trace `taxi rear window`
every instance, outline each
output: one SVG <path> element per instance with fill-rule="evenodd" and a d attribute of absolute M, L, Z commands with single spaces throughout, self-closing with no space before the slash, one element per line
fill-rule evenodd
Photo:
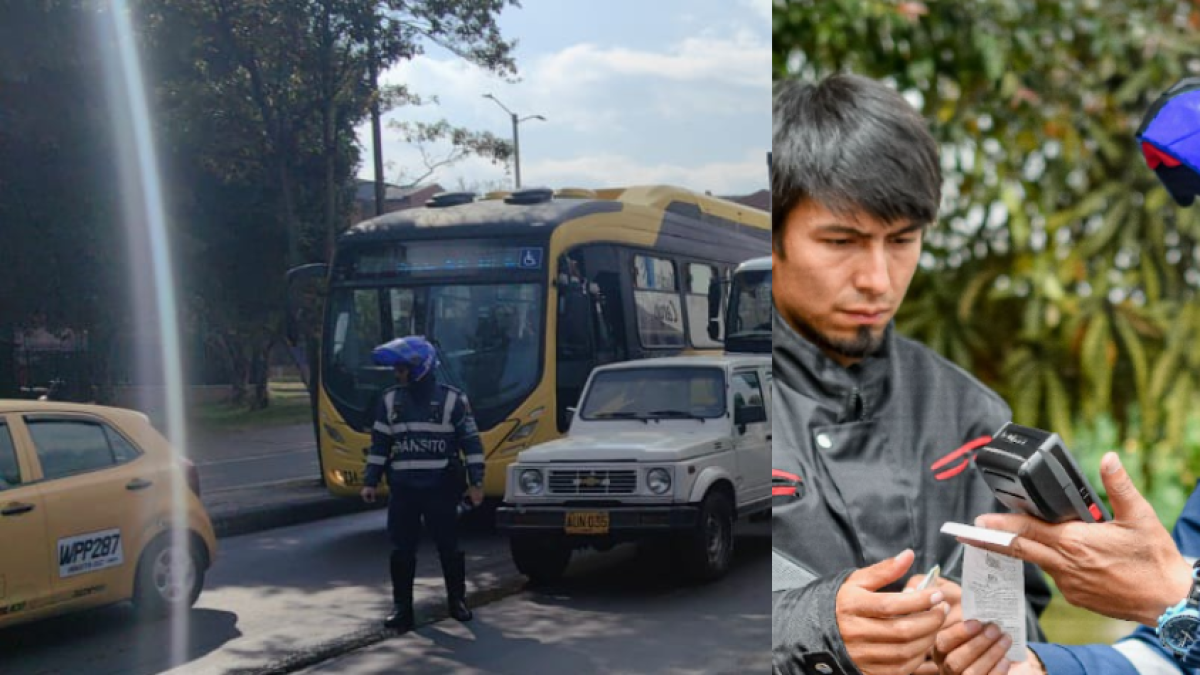
<path fill-rule="evenodd" d="M 118 463 L 103 427 L 95 423 L 71 420 L 27 419 L 27 425 L 35 446 L 46 480 L 112 467 Z"/>
<path fill-rule="evenodd" d="M 7 423 L 0 423 L 0 490 L 22 484 L 21 475 L 12 438 Z"/>

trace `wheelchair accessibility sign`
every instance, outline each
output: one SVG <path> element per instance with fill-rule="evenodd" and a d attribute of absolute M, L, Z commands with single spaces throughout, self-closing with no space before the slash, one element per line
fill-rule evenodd
<path fill-rule="evenodd" d="M 542 265 L 543 253 L 543 248 L 524 248 L 520 250 L 519 267 L 522 269 L 540 269 Z"/>

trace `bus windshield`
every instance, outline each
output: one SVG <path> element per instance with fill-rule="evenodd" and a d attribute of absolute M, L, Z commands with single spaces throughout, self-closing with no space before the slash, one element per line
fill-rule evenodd
<path fill-rule="evenodd" d="M 771 269 L 744 271 L 734 276 L 730 295 L 726 325 L 726 352 L 755 352 L 770 353 L 773 309 Z"/>
<path fill-rule="evenodd" d="M 443 381 L 466 391 L 480 429 L 489 429 L 509 415 L 536 386 L 541 370 L 543 285 L 535 283 L 456 283 L 434 286 L 339 287 L 331 290 L 329 320 L 323 358 L 325 383 L 330 396 L 352 424 L 367 429 L 377 395 L 395 381 L 390 369 L 374 366 L 370 355 L 374 347 L 397 336 L 423 335 L 438 347 L 441 364 L 438 374 Z"/>

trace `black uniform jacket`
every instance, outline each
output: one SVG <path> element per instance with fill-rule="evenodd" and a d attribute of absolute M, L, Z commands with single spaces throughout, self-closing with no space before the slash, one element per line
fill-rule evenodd
<path fill-rule="evenodd" d="M 835 595 L 850 572 L 912 548 L 917 556 L 909 574 L 925 573 L 935 563 L 943 566 L 943 575 L 957 581 L 961 576 L 961 561 L 946 569 L 959 543 L 938 530 L 948 521 L 970 524 L 978 514 L 1005 511 L 971 463 L 972 451 L 1012 417 L 1010 409 L 993 391 L 926 347 L 896 335 L 890 326 L 881 351 L 848 368 L 838 365 L 776 314 L 773 331 L 774 409 L 772 537 L 773 541 L 773 648 L 777 673 L 857 673 L 841 641 L 835 618 Z M 1030 606 L 1027 639 L 1033 641 L 1043 637 L 1036 620 L 1050 600 L 1049 590 L 1038 568 L 1026 564 L 1026 600 Z M 885 590 L 902 590 L 902 581 Z"/>

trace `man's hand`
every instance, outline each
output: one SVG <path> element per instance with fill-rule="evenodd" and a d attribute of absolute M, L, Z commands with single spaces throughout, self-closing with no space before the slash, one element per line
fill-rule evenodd
<path fill-rule="evenodd" d="M 473 506 L 478 506 L 482 503 L 484 495 L 483 492 L 482 487 L 476 486 L 472 486 L 468 488 L 467 494 Z"/>
<path fill-rule="evenodd" d="M 836 617 L 838 628 L 851 659 L 864 675 L 910 675 L 922 664 L 949 612 L 949 607 L 943 603 L 944 593 L 937 588 L 911 593 L 879 593 L 880 589 L 899 579 L 911 566 L 915 556 L 910 549 L 895 557 L 856 571 L 849 576 L 838 591 L 836 599 Z"/>
<path fill-rule="evenodd" d="M 360 490 L 360 495 L 364 502 L 370 504 L 375 504 L 377 496 L 375 487 L 365 486 Z"/>
<path fill-rule="evenodd" d="M 969 620 L 942 631 L 937 636 L 933 654 L 942 675 L 1003 675 L 1010 673 L 1011 663 L 1004 657 L 1012 642 L 1011 638 L 1003 634 L 996 624 L 984 625 L 975 620 Z M 1029 651 L 1025 665 L 1032 659 L 1037 662 L 1036 657 Z M 1023 671 L 1030 675 L 1037 671 Z"/>
<path fill-rule="evenodd" d="M 984 515 L 975 520 L 979 526 L 1016 533 L 1018 537 L 1007 548 L 970 541 L 971 545 L 1016 557 L 1037 564 L 1052 577 L 1066 600 L 1073 605 L 1114 618 L 1136 621 L 1153 628 L 1164 610 L 1187 596 L 1191 583 L 1191 568 L 1182 556 L 1152 507 L 1138 492 L 1115 453 L 1107 453 L 1101 462 L 1101 474 L 1113 508 L 1113 521 L 1105 523 L 1086 523 L 1075 521 L 1054 525 L 1023 514 Z"/>
<path fill-rule="evenodd" d="M 961 606 L 962 588 L 956 583 L 944 578 L 938 578 L 937 587 L 945 596 L 944 601 L 951 608 L 939 630 L 943 631 L 962 621 L 962 611 Z M 939 675 L 940 671 L 934 660 L 932 647 L 926 655 L 926 661 L 915 671 L 914 675 Z M 906 593 L 913 590 L 924 580 L 925 574 L 912 576 L 906 584 Z"/>
<path fill-rule="evenodd" d="M 946 604 L 951 608 L 940 630 L 944 630 L 962 621 L 962 611 L 961 606 L 962 590 L 960 585 L 943 577 L 939 577 L 936 583 L 937 589 L 942 591 Z M 925 578 L 924 573 L 910 577 L 905 587 L 906 592 L 915 589 Z"/>
<path fill-rule="evenodd" d="M 1044 665 L 1033 650 L 1027 648 L 1026 660 L 1018 663 L 1014 663 L 1008 675 L 1047 675 Z"/>

